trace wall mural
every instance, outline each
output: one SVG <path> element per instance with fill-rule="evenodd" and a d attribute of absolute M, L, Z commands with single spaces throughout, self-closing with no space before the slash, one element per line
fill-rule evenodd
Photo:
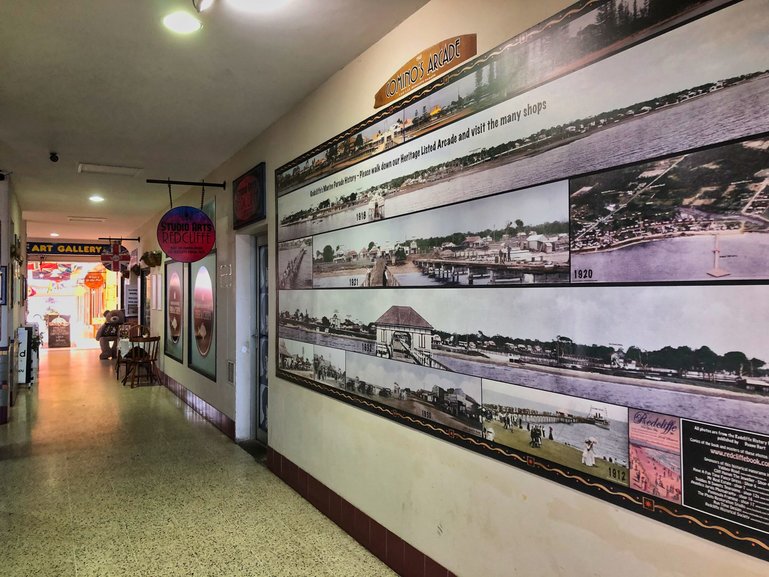
<path fill-rule="evenodd" d="M 278 375 L 364 409 L 769 561 L 769 233 L 769 0 L 609 1 L 581 1 L 276 170 L 278 258 Z"/>

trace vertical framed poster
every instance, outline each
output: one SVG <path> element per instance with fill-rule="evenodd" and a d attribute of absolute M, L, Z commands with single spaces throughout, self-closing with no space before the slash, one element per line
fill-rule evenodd
<path fill-rule="evenodd" d="M 265 194 L 265 164 L 264 161 L 233 181 L 233 226 L 235 230 L 265 218 L 266 203 Z"/>
<path fill-rule="evenodd" d="M 165 265 L 165 328 L 165 336 L 164 351 L 165 355 L 179 362 L 183 362 L 184 338 L 184 316 L 183 312 L 184 300 L 184 286 L 183 279 L 184 273 L 183 262 L 167 261 Z"/>
<path fill-rule="evenodd" d="M 188 366 L 197 372 L 216 381 L 216 285 L 215 281 L 216 265 L 216 253 L 212 252 L 202 259 L 189 265 L 188 318 L 187 332 L 188 336 Z"/>

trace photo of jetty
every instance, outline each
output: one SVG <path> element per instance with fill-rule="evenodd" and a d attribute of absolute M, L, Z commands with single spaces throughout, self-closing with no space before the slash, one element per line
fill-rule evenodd
<path fill-rule="evenodd" d="M 769 22 L 767 0 L 745 0 L 546 84 L 393 149 L 278 198 L 278 240 L 307 236 L 367 222 L 373 218 L 386 218 L 600 170 L 762 133 L 769 130 Z M 718 39 L 725 29 L 739 29 L 744 33 L 728 41 L 735 48 L 724 52 Z M 636 63 L 642 61 L 649 65 L 639 69 Z M 707 67 L 699 66 L 703 60 L 712 63 Z"/>
<path fill-rule="evenodd" d="M 481 436 L 481 380 L 470 376 L 425 367 L 362 354 L 347 353 L 347 368 L 346 389 L 355 394 L 389 406 L 403 412 L 421 417 L 477 436 Z"/>
<path fill-rule="evenodd" d="M 349 287 L 353 288 L 425 286 L 477 286 L 511 284 L 564 283 L 569 281 L 568 182 L 549 184 L 341 230 L 314 237 L 312 279 L 314 287 Z"/>
<path fill-rule="evenodd" d="M 283 242 L 278 244 L 278 285 L 279 289 L 300 289 L 312 287 L 312 250 L 313 246 L 312 237 Z"/>
<path fill-rule="evenodd" d="M 346 381 L 345 377 L 346 373 L 346 352 L 342 350 L 315 345 L 313 349 L 313 379 L 324 384 L 333 386 L 341 389 L 345 388 Z"/>
<path fill-rule="evenodd" d="M 610 405 L 590 400 L 513 385 L 488 379 L 482 381 L 483 399 L 483 425 L 485 438 L 534 456 L 623 485 L 628 485 L 628 410 L 624 407 Z"/>
<path fill-rule="evenodd" d="M 313 345 L 305 342 L 295 341 L 288 339 L 280 338 L 278 348 L 278 368 L 298 376 L 311 379 L 313 376 Z"/>
<path fill-rule="evenodd" d="M 769 278 L 769 138 L 752 139 L 570 180 L 572 225 L 571 251 L 575 282 L 628 281 L 709 281 Z"/>
<path fill-rule="evenodd" d="M 430 132 L 454 120 L 481 111 L 537 85 L 592 63 L 642 40 L 726 4 L 728 0 L 682 0 L 674 3 L 650 2 L 637 3 L 626 1 L 593 2 L 572 6 L 508 41 L 485 55 L 471 73 L 454 72 L 435 83 L 443 86 L 413 104 L 406 105 L 383 119 L 366 122 L 359 128 L 339 136 L 311 156 L 277 169 L 276 179 L 278 195 L 285 194 L 345 167 L 385 151 L 408 140 Z"/>
<path fill-rule="evenodd" d="M 749 431 L 769 431 L 769 335 L 765 330 L 769 306 L 764 285 L 688 285 L 684 286 L 548 287 L 512 292 L 502 287 L 479 291 L 450 288 L 433 290 L 393 289 L 362 291 L 288 291 L 280 293 L 278 325 L 280 337 L 438 369 L 590 399 L 605 403 L 707 422 Z"/>

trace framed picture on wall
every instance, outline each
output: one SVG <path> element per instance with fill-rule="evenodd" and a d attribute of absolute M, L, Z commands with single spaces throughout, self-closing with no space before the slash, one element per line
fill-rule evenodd
<path fill-rule="evenodd" d="M 265 218 L 266 214 L 265 177 L 265 163 L 261 162 L 246 173 L 233 181 L 233 229 L 238 229 Z"/>
<path fill-rule="evenodd" d="M 211 379 L 216 380 L 216 270 L 216 253 L 212 252 L 199 261 L 191 263 L 189 268 L 188 313 L 187 331 L 188 335 L 188 367 Z"/>
<path fill-rule="evenodd" d="M 7 305 L 7 267 L 8 266 L 4 265 L 0 267 L 0 305 Z"/>
<path fill-rule="evenodd" d="M 165 355 L 179 362 L 183 362 L 184 333 L 183 329 L 184 321 L 183 309 L 184 305 L 184 266 L 182 262 L 166 261 L 165 266 L 165 328 L 164 332 L 165 336 L 164 351 Z"/>

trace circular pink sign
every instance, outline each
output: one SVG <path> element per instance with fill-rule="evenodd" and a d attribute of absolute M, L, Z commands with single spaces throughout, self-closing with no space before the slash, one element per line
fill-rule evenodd
<path fill-rule="evenodd" d="M 157 228 L 157 236 L 160 247 L 170 258 L 180 262 L 197 262 L 210 253 L 215 243 L 216 237 L 215 227 L 209 217 L 201 210 L 188 206 L 180 206 L 170 210 L 161 218 Z"/>

